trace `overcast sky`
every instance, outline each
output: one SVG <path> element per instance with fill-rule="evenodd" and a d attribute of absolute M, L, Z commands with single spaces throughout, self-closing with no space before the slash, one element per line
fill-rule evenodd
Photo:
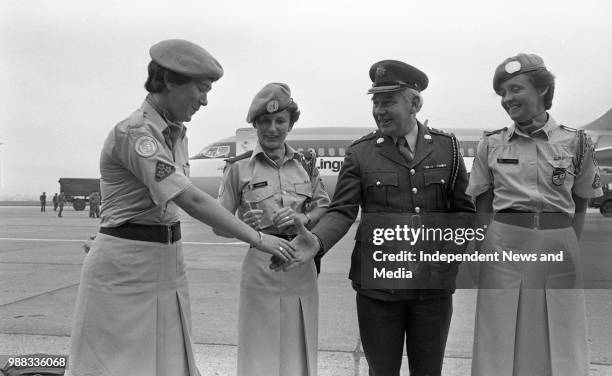
<path fill-rule="evenodd" d="M 144 87 L 149 46 L 163 39 L 182 38 L 201 44 L 222 63 L 226 75 L 212 87 L 207 108 L 201 109 L 187 125 L 191 156 L 211 142 L 234 134 L 235 128 L 247 126 L 245 119 L 250 100 L 263 85 L 274 80 L 288 83 L 302 112 L 298 127 L 331 126 L 373 126 L 370 97 L 365 94 L 370 84 L 368 69 L 377 60 L 398 58 L 427 72 L 430 82 L 419 118 L 434 127 L 496 129 L 509 123 L 491 86 L 493 70 L 505 58 L 520 52 L 538 53 L 557 78 L 557 89 L 551 112 L 563 124 L 578 127 L 590 122 L 612 106 L 612 2 L 608 0 L 554 1 L 519 0 L 421 1 L 244 0 L 98 1 L 4 0 L 0 2 L 1 79 L 0 110 L 0 199 L 19 194 L 37 198 L 41 191 L 58 192 L 58 177 L 98 177 L 98 155 L 109 129 L 139 107 L 146 94 Z"/>

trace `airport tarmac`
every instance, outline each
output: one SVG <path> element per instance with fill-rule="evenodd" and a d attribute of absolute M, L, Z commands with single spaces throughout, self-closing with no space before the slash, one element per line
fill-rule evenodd
<path fill-rule="evenodd" d="M 15 355 L 29 353 L 67 354 L 74 304 L 81 266 L 85 255 L 81 247 L 83 240 L 97 231 L 99 220 L 88 218 L 88 211 L 77 212 L 68 206 L 62 219 L 48 205 L 46 213 L 40 213 L 38 207 L 20 207 L 0 206 L 0 335 L 0 355 Z M 236 364 L 237 320 L 240 268 L 246 244 L 215 236 L 209 228 L 184 215 L 182 233 L 191 294 L 196 357 L 202 375 L 234 375 Z M 323 260 L 323 271 L 319 279 L 320 302 L 319 339 L 319 376 L 367 375 L 367 365 L 360 347 L 355 308 L 355 296 L 347 277 L 355 225 L 350 232 Z M 605 218 L 590 209 L 581 242 L 589 272 L 585 277 L 588 289 L 586 293 L 591 368 L 590 376 L 612 375 L 612 276 L 609 272 L 612 258 L 612 218 Z M 470 374 L 476 293 L 474 289 L 459 289 L 454 296 L 454 311 L 446 352 L 443 374 L 447 376 L 464 376 Z M 401 375 L 408 375 L 405 358 Z"/>

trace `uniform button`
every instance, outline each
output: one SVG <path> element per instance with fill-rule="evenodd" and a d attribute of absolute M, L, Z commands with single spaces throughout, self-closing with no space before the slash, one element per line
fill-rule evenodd
<path fill-rule="evenodd" d="M 441 179 L 441 183 L 444 184 L 445 182 L 445 180 L 443 179 Z"/>
<path fill-rule="evenodd" d="M 421 208 L 417 206 L 417 207 L 414 208 L 415 213 L 417 213 L 417 214 L 421 212 Z"/>
<path fill-rule="evenodd" d="M 381 184 L 380 180 L 379 182 L 378 180 L 376 183 L 376 186 L 380 186 Z"/>
<path fill-rule="evenodd" d="M 418 190 L 416 187 L 413 187 L 412 189 L 412 193 L 415 194 L 417 194 Z"/>
<path fill-rule="evenodd" d="M 415 174 L 415 170 L 414 169 L 410 169 L 410 175 L 414 175 Z"/>

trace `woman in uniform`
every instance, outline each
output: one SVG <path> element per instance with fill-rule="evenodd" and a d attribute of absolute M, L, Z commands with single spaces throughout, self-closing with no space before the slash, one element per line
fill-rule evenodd
<path fill-rule="evenodd" d="M 102 205 L 101 228 L 85 259 L 78 291 L 71 340 L 68 375 L 165 375 L 198 376 L 192 345 L 189 293 L 182 251 L 179 207 L 202 222 L 223 230 L 263 251 L 287 260 L 294 254 L 287 240 L 259 233 L 230 214 L 210 196 L 194 187 L 188 177 L 189 169 L 185 121 L 189 122 L 196 111 L 207 104 L 207 96 L 212 84 L 224 74 L 221 66 L 208 52 L 199 46 L 185 40 L 167 40 L 154 45 L 150 50 L 149 76 L 144 87 L 149 93 L 140 109 L 114 127 L 105 141 L 100 158 Z"/>
<path fill-rule="evenodd" d="M 219 194 L 219 202 L 232 213 L 238 212 L 239 217 L 252 228 L 285 239 L 293 239 L 297 232 L 294 222 L 298 221 L 308 227 L 312 226 L 322 215 L 329 203 L 329 199 L 316 169 L 305 160 L 303 155 L 285 143 L 286 136 L 292 129 L 300 114 L 297 104 L 292 100 L 289 87 L 282 83 L 270 83 L 257 93 L 248 111 L 247 122 L 252 123 L 257 131 L 258 142 L 254 150 L 229 160 L 225 170 Z M 318 299 L 317 276 L 314 261 L 287 272 L 279 273 L 269 269 L 270 257 L 251 246 L 243 262 L 239 311 L 238 376 L 272 376 L 277 375 L 312 376 L 317 374 Z"/>
<path fill-rule="evenodd" d="M 513 121 L 508 127 L 485 133 L 479 144 L 471 172 L 468 193 L 475 198 L 476 208 L 481 218 L 481 225 L 489 224 L 484 242 L 480 246 L 480 252 L 496 252 L 501 260 L 481 265 L 479 283 L 472 366 L 472 376 L 584 376 L 588 375 L 588 353 L 584 296 L 582 292 L 578 241 L 583 225 L 588 198 L 601 195 L 599 176 L 590 142 L 583 132 L 560 124 L 546 111 L 551 109 L 556 80 L 539 56 L 531 54 L 519 54 L 503 61 L 496 69 L 493 80 L 494 91 L 501 97 L 501 105 Z M 563 261 L 542 262 L 540 258 L 545 253 L 559 254 L 563 251 Z M 525 261 L 502 261 L 503 252 L 526 257 Z"/>

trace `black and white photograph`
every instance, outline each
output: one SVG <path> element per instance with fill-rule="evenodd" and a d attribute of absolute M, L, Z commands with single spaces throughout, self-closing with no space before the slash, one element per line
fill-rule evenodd
<path fill-rule="evenodd" d="M 280 0 L 22 1 L 0 2 L 1 74 L 0 147 L 0 375 L 151 376 L 612 376 L 612 2 L 607 0 L 561 1 L 496 0 L 368 1 Z"/>

